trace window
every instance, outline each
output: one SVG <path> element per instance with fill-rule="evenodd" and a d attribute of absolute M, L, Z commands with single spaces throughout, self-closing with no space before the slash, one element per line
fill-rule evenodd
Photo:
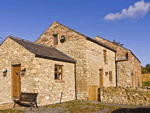
<path fill-rule="evenodd" d="M 109 81 L 113 82 L 112 81 L 112 71 L 109 71 Z"/>
<path fill-rule="evenodd" d="M 126 58 L 127 60 L 128 58 L 128 53 L 125 54 Z"/>
<path fill-rule="evenodd" d="M 58 38 L 57 34 L 52 36 L 54 36 L 54 45 L 57 45 L 58 43 Z"/>
<path fill-rule="evenodd" d="M 55 65 L 54 76 L 56 80 L 62 80 L 62 65 Z"/>
<path fill-rule="evenodd" d="M 107 62 L 107 59 L 106 50 L 102 51 L 104 52 L 104 62 Z"/>

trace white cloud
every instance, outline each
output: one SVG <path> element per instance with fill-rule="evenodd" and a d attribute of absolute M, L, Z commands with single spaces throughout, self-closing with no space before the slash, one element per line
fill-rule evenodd
<path fill-rule="evenodd" d="M 145 3 L 144 0 L 140 0 L 142 1 L 139 1 L 135 3 L 134 2 L 134 6 L 130 5 L 128 9 L 126 9 L 124 8 L 121 13 L 117 13 L 115 14 L 111 13 L 105 16 L 104 19 L 105 20 L 113 20 L 127 18 L 135 18 L 143 16 L 147 13 L 148 13 L 150 7 L 150 3 Z"/>

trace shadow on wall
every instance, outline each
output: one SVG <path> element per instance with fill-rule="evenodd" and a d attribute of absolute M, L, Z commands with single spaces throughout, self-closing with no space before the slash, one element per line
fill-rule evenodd
<path fill-rule="evenodd" d="M 141 107 L 141 108 L 128 109 L 126 108 L 117 109 L 117 110 L 110 112 L 113 113 L 150 113 L 150 107 L 148 108 Z"/>

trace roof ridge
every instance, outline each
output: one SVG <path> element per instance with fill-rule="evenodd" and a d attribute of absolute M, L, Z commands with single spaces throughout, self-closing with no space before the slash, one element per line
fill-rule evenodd
<path fill-rule="evenodd" d="M 83 34 L 81 34 L 81 33 L 74 30 L 73 29 L 66 26 L 56 21 L 54 21 L 43 33 L 53 24 L 55 23 L 60 25 L 70 30 L 74 31 L 74 32 L 79 34 L 80 35 L 84 36 L 86 39 L 98 44 L 99 45 L 104 46 L 104 47 L 116 52 L 116 50 L 110 47 L 105 44 L 95 40 Z M 40 37 L 36 40 L 37 41 Z M 40 36 L 41 36 L 41 35 L 40 34 Z"/>
<path fill-rule="evenodd" d="M 91 42 L 95 42 L 96 40 L 93 39 L 81 33 L 74 30 L 73 29 L 66 26 L 56 21 L 52 22 L 54 23 L 55 22 L 73 31 L 83 36 L 88 40 L 93 41 Z M 104 47 L 108 48 L 113 51 L 117 51 L 116 50 L 109 46 L 108 46 L 105 44 L 97 41 L 97 44 L 98 43 L 102 44 L 100 45 L 102 46 L 106 46 Z"/>
<path fill-rule="evenodd" d="M 42 46 L 51 48 L 55 48 L 51 46 L 47 46 L 37 43 L 27 40 L 16 37 L 10 35 L 6 35 L 8 36 L 6 37 L 13 38 L 23 41 L 28 42 L 33 44 Z"/>
<path fill-rule="evenodd" d="M 101 38 L 114 44 L 114 43 L 104 38 L 101 37 L 99 36 L 95 36 L 99 38 Z M 124 47 L 122 47 L 123 48 L 126 49 L 130 51 L 130 50 Z M 117 45 L 118 46 L 121 47 L 121 46 Z M 94 38 L 94 40 L 96 39 Z M 116 44 L 115 44 L 116 45 Z"/>
<path fill-rule="evenodd" d="M 55 22 L 85 37 L 88 37 L 88 36 L 85 35 L 56 21 L 54 21 L 53 23 Z M 90 38 L 90 37 L 89 37 Z"/>

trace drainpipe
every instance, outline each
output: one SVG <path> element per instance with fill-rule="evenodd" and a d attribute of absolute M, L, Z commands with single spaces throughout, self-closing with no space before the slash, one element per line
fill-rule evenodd
<path fill-rule="evenodd" d="M 118 86 L 117 79 L 117 65 L 116 56 L 116 52 L 115 55 L 115 64 L 116 76 L 116 86 Z"/>
<path fill-rule="evenodd" d="M 76 81 L 76 64 L 75 62 L 74 69 L 75 81 L 75 98 L 77 101 L 77 94 Z"/>

